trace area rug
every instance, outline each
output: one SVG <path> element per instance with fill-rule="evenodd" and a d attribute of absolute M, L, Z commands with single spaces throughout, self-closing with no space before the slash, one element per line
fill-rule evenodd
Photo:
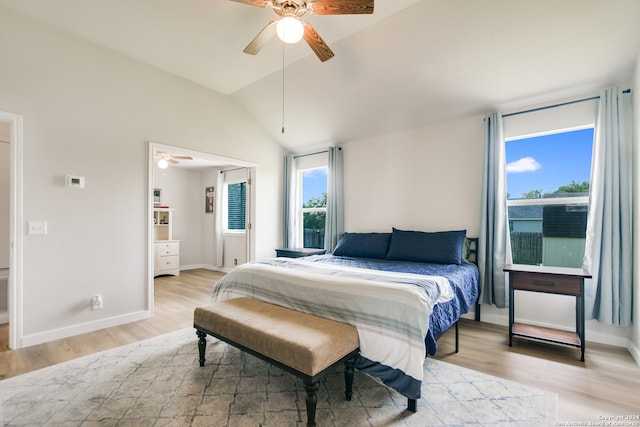
<path fill-rule="evenodd" d="M 177 332 L 87 356 L 26 374 L 0 381 L 0 425 L 165 426 L 304 426 L 306 422 L 305 392 L 301 380 L 219 341 L 209 338 L 205 366 L 198 366 L 197 338 L 192 328 Z M 428 358 L 424 363 L 425 376 L 416 414 L 406 410 L 406 398 L 366 376 L 356 372 L 352 402 L 344 399 L 344 379 L 341 370 L 329 374 L 322 383 L 318 395 L 317 426 L 462 426 L 466 425 L 499 426 L 552 426 L 557 416 L 557 395 Z"/>

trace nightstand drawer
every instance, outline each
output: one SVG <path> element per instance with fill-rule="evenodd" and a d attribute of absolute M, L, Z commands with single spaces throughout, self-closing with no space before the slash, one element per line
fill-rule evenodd
<path fill-rule="evenodd" d="M 158 255 L 161 256 L 167 256 L 178 255 L 179 246 L 177 242 L 170 242 L 168 243 L 156 243 L 157 247 Z"/>
<path fill-rule="evenodd" d="M 513 271 L 509 273 L 512 275 L 512 285 L 514 290 L 522 290 L 571 295 L 581 295 L 581 278 L 550 274 L 539 274 L 528 272 L 515 272 Z"/>
<path fill-rule="evenodd" d="M 179 260 L 178 256 L 162 256 L 164 257 L 159 257 L 157 264 L 158 271 L 168 270 L 175 269 L 179 268 Z"/>

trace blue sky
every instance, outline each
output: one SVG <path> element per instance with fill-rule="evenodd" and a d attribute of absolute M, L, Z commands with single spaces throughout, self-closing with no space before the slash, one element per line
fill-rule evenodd
<path fill-rule="evenodd" d="M 303 172 L 303 204 L 306 204 L 308 200 L 315 197 L 317 198 L 327 191 L 327 171 L 326 167 L 321 169 L 316 169 L 308 170 Z"/>
<path fill-rule="evenodd" d="M 522 198 L 522 194 L 532 190 L 542 190 L 542 193 L 556 191 L 559 186 L 569 184 L 573 181 L 580 183 L 584 181 L 590 181 L 590 174 L 593 138 L 593 128 L 509 141 L 506 142 L 507 182 L 507 191 L 512 199 Z"/>

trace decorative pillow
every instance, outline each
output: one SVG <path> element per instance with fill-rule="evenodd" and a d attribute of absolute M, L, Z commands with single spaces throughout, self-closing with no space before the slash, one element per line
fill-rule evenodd
<path fill-rule="evenodd" d="M 393 230 L 386 258 L 391 260 L 421 262 L 428 263 L 451 264 L 461 264 L 462 260 L 462 252 L 467 230 L 435 232 L 406 231 L 393 228 Z"/>
<path fill-rule="evenodd" d="M 470 252 L 469 254 L 470 246 L 470 240 L 466 237 L 465 237 L 463 245 L 462 254 L 462 260 L 466 262 L 472 262 L 469 260 Z"/>
<path fill-rule="evenodd" d="M 340 256 L 385 259 L 389 246 L 389 242 L 391 237 L 391 233 L 345 233 L 333 251 L 333 255 Z"/>

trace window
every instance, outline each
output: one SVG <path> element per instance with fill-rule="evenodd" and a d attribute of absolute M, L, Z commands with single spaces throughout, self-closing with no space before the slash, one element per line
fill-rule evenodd
<path fill-rule="evenodd" d="M 298 241 L 302 241 L 305 248 L 324 248 L 324 241 L 326 220 L 327 198 L 327 167 L 316 168 L 299 170 L 300 193 L 302 196 L 299 200 L 299 219 L 298 223 L 303 225 L 299 231 L 302 235 Z"/>
<path fill-rule="evenodd" d="M 298 155 L 293 157 L 292 172 L 290 176 L 288 220 L 288 240 L 287 244 L 291 247 L 318 248 L 324 248 L 327 210 L 328 172 L 328 150 L 315 153 Z"/>
<path fill-rule="evenodd" d="M 225 184 L 226 196 L 226 205 L 225 232 L 244 232 L 246 225 L 246 181 L 235 183 Z"/>
<path fill-rule="evenodd" d="M 505 143 L 508 217 L 513 263 L 518 264 L 543 265 L 565 267 L 581 267 L 584 255 L 594 127 L 590 126 L 579 129 L 549 133 L 542 135 L 522 138 L 514 137 L 508 138 Z"/>

